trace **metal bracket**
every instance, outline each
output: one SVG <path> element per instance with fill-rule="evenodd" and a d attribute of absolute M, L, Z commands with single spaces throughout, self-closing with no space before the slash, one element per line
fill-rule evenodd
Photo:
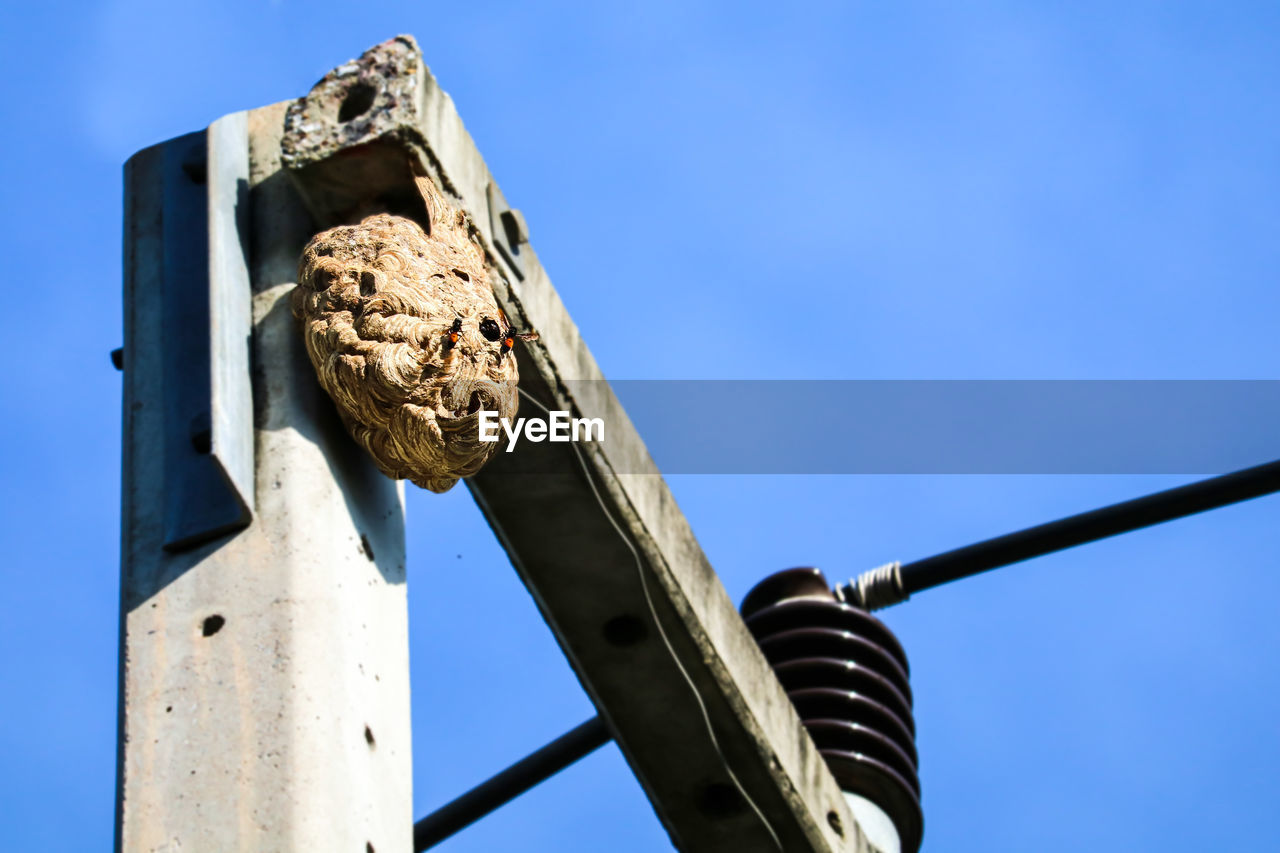
<path fill-rule="evenodd" d="M 522 247 L 529 243 L 528 229 L 523 216 L 520 211 L 509 206 L 498 186 L 490 181 L 487 188 L 487 204 L 490 216 L 490 225 L 494 243 L 503 259 L 519 279 L 523 281 L 526 277 Z"/>
<path fill-rule="evenodd" d="M 163 161 L 164 206 L 163 237 L 164 466 L 165 491 L 164 548 L 170 551 L 184 550 L 249 525 L 254 509 L 253 407 L 250 369 L 251 293 L 247 256 L 248 178 L 248 145 L 246 113 L 236 113 L 218 120 L 205 131 L 189 134 L 165 143 Z"/>

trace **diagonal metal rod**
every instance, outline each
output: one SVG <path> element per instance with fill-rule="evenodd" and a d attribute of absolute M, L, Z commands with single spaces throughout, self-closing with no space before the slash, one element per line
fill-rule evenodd
<path fill-rule="evenodd" d="M 597 716 L 586 721 L 415 823 L 413 836 L 415 853 L 420 853 L 444 840 L 612 740 L 611 735 L 602 720 Z"/>
<path fill-rule="evenodd" d="M 876 583 L 897 586 L 897 592 L 879 588 L 872 609 L 905 600 L 907 595 L 982 572 L 1090 542 L 1280 491 L 1280 460 L 1241 471 L 1185 485 L 1033 527 L 903 565 L 897 571 L 897 577 L 882 573 Z M 414 824 L 414 850 L 419 853 L 447 838 L 608 742 L 612 737 L 598 716 L 585 722 Z M 838 588 L 837 593 L 851 603 L 865 600 L 856 580 Z M 896 594 L 896 601 L 884 598 Z"/>

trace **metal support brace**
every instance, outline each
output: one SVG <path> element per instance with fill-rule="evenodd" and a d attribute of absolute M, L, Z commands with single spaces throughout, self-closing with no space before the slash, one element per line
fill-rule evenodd
<path fill-rule="evenodd" d="M 241 247 L 247 244 L 248 145 L 245 114 L 237 113 L 219 120 L 206 131 L 189 134 L 164 146 L 159 178 L 163 188 L 161 300 L 165 351 L 169 356 L 164 363 L 165 548 L 176 552 L 247 526 L 253 512 L 253 415 L 249 365 L 251 310 L 248 258 Z"/>

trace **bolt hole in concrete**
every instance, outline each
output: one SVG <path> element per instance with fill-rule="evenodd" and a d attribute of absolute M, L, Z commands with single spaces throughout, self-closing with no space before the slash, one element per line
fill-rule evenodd
<path fill-rule="evenodd" d="M 203 185 L 207 184 L 207 159 L 204 149 L 189 153 L 180 166 L 183 171 L 194 184 Z"/>
<path fill-rule="evenodd" d="M 351 121 L 367 112 L 373 105 L 377 92 L 375 88 L 365 83 L 355 83 L 347 93 L 340 107 L 338 115 L 338 122 L 345 123 Z"/>
<path fill-rule="evenodd" d="M 644 622 L 632 614 L 621 614 L 610 619 L 603 624 L 602 633 L 606 641 L 616 647 L 626 647 L 634 645 L 644 640 L 648 632 Z"/>
<path fill-rule="evenodd" d="M 741 813 L 744 808 L 744 803 L 740 794 L 735 787 L 721 783 L 713 783 L 704 787 L 698 795 L 697 805 L 700 812 L 711 819 L 722 819 L 734 816 Z"/>
<path fill-rule="evenodd" d="M 224 617 L 218 614 L 214 614 L 204 619 L 202 623 L 202 636 L 209 637 L 214 635 L 224 627 L 226 621 Z"/>
<path fill-rule="evenodd" d="M 844 838 L 844 829 L 839 814 L 835 811 L 829 811 L 827 815 L 827 820 L 832 829 L 841 837 Z"/>
<path fill-rule="evenodd" d="M 376 748 L 376 741 L 370 727 L 367 724 L 364 729 L 364 737 L 370 749 Z"/>
<path fill-rule="evenodd" d="M 202 429 L 195 432 L 191 435 L 191 441 L 193 449 L 198 453 L 204 455 L 211 453 L 211 430 L 207 429 Z"/>

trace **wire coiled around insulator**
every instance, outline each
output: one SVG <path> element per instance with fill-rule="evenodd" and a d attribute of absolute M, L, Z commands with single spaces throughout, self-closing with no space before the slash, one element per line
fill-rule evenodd
<path fill-rule="evenodd" d="M 910 597 L 903 583 L 900 561 L 895 561 L 879 567 L 869 570 L 843 584 L 836 587 L 834 593 L 836 599 L 868 611 L 880 609 L 905 601 Z"/>

